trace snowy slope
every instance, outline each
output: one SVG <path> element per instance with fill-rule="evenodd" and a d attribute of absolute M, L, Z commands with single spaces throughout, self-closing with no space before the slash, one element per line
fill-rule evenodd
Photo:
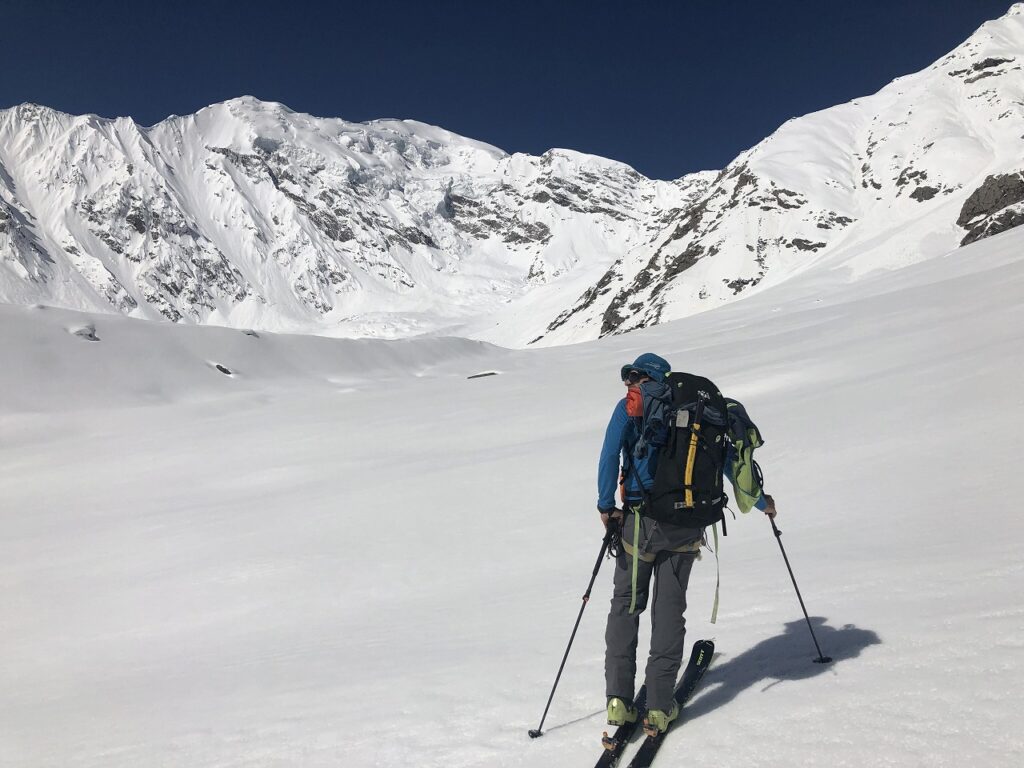
<path fill-rule="evenodd" d="M 129 120 L 67 115 L 33 104 L 0 111 L 0 300 L 125 313 L 133 316 L 279 330 L 332 332 L 343 335 L 406 336 L 490 312 L 554 281 L 579 291 L 619 255 L 650 241 L 663 218 L 682 208 L 707 181 L 700 175 L 674 182 L 649 181 L 621 163 L 554 149 L 542 156 L 508 155 L 493 147 L 414 121 L 382 120 L 364 124 L 317 118 L 246 96 L 144 129 Z"/>
<path fill-rule="evenodd" d="M 1024 4 L 1018 3 L 1002 18 L 986 23 L 961 45 L 923 71 L 897 79 L 873 95 L 793 120 L 727 166 L 698 201 L 668 225 L 649 255 L 635 252 L 601 277 L 602 302 L 593 289 L 549 327 L 550 339 L 576 339 L 581 324 L 604 334 L 649 325 L 732 300 L 734 296 L 776 285 L 822 258 L 847 267 L 852 276 L 920 261 L 1024 222 Z"/>
<path fill-rule="evenodd" d="M 493 362 L 507 360 L 510 351 L 481 342 L 458 338 L 428 338 L 413 340 L 327 339 L 318 336 L 269 334 L 246 330 L 184 326 L 145 321 L 129 321 L 112 315 L 92 315 L 40 306 L 25 308 L 0 305 L 0 358 L 6 362 L 0 369 L 0 388 L 5 408 L 28 412 L 67 412 L 116 405 L 130 406 L 174 403 L 184 399 L 200 401 L 279 389 L 290 393 L 296 386 L 338 392 L 373 378 L 380 381 L 428 376 L 453 365 L 485 368 Z"/>
<path fill-rule="evenodd" d="M 146 128 L 125 119 L 73 116 L 28 104 L 0 112 L 0 300 L 235 327 L 344 336 L 407 337 L 427 332 L 468 336 L 508 346 L 550 345 L 581 341 L 694 314 L 782 282 L 825 258 L 856 276 L 927 259 L 1024 222 L 1024 4 L 1018 3 L 927 69 L 895 80 L 876 94 L 793 120 L 719 171 L 694 174 L 672 182 L 649 180 L 619 162 L 556 149 L 537 157 L 515 155 L 416 121 L 382 120 L 364 124 L 314 117 L 245 96 Z"/>
<path fill-rule="evenodd" d="M 703 372 L 748 405 L 768 439 L 762 458 L 787 548 L 832 666 L 819 667 L 771 531 L 757 515 L 733 523 L 722 551 L 722 608 L 717 626 L 708 626 L 716 567 L 707 557 L 694 570 L 688 614 L 690 638 L 713 635 L 721 651 L 686 722 L 658 758 L 667 765 L 719 766 L 1017 766 L 1023 761 L 1024 649 L 1019 591 L 1024 527 L 1012 485 L 1024 415 L 1021 348 L 1024 341 L 1024 230 L 1017 229 L 918 264 L 856 281 L 825 263 L 748 299 L 662 326 L 572 347 L 513 352 L 444 339 L 401 343 L 307 340 L 27 308 L 5 308 L 0 318 L 0 584 L 0 763 L 13 766 L 588 766 L 597 756 L 603 709 L 603 620 L 611 573 L 601 573 L 541 739 L 531 739 L 601 539 L 593 506 L 596 456 L 607 416 L 622 391 L 617 367 L 643 350 L 658 350 L 679 368 Z M 68 333 L 91 325 L 98 342 Z M 210 364 L 238 368 L 230 378 Z"/>

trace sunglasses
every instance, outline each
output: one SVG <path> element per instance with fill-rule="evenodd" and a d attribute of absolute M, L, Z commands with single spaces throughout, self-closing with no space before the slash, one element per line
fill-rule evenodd
<path fill-rule="evenodd" d="M 632 384 L 636 384 L 642 379 L 648 377 L 648 374 L 642 371 L 636 370 L 628 370 L 623 376 L 622 381 Z"/>

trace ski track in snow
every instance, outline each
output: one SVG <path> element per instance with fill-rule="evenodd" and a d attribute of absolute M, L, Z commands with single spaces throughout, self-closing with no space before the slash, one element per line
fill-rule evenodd
<path fill-rule="evenodd" d="M 0 764 L 12 766 L 587 766 L 597 759 L 603 722 L 603 631 L 611 568 L 600 574 L 540 740 L 526 738 L 541 714 L 601 539 L 594 507 L 594 469 L 606 419 L 621 392 L 617 368 L 640 352 L 656 349 L 678 369 L 702 372 L 747 405 L 768 439 L 759 456 L 780 509 L 779 526 L 822 646 L 836 663 L 820 666 L 769 525 L 757 515 L 731 522 L 721 553 L 722 604 L 718 625 L 709 626 L 716 565 L 707 555 L 694 571 L 687 616 L 690 639 L 714 636 L 720 654 L 658 763 L 698 766 L 1014 766 L 1023 764 L 1024 656 L 1020 553 L 1024 523 L 1016 507 L 1017 437 L 1024 428 L 1021 345 L 1024 340 L 1024 231 L 1015 230 L 924 263 L 850 283 L 842 271 L 813 270 L 743 301 L 646 331 L 571 347 L 515 352 L 457 339 L 359 343 L 168 325 L 45 309 L 0 306 L 0 656 Z M 88 324 L 99 343 L 67 333 Z"/>

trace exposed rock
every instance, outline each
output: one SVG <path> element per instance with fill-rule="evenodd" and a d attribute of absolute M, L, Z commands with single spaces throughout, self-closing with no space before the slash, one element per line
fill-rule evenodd
<path fill-rule="evenodd" d="M 956 223 L 962 227 L 968 227 L 976 218 L 987 216 L 1010 205 L 1024 200 L 1024 172 L 1013 174 L 991 175 L 986 178 L 985 182 L 972 193 L 965 202 Z"/>
<path fill-rule="evenodd" d="M 984 220 L 984 224 L 971 229 L 961 242 L 962 246 L 1008 230 L 1024 224 L 1024 207 L 1020 206 L 1005 209 Z"/>
<path fill-rule="evenodd" d="M 663 271 L 662 282 L 667 283 L 686 270 L 694 266 L 697 262 L 704 254 L 705 248 L 697 243 L 693 243 L 684 251 L 667 262 Z"/>
<path fill-rule="evenodd" d="M 991 57 L 983 60 L 983 61 L 974 63 L 971 68 L 975 71 L 979 71 L 995 67 L 1005 63 L 1010 63 L 1015 60 L 1012 58 L 999 58 Z"/>
<path fill-rule="evenodd" d="M 814 242 L 801 238 L 795 238 L 790 241 L 791 245 L 801 251 L 807 251 L 816 252 L 822 248 L 826 247 L 827 243 L 821 242 Z"/>
<path fill-rule="evenodd" d="M 84 340 L 92 342 L 99 342 L 100 340 L 96 333 L 95 326 L 91 324 L 68 329 L 69 333 Z"/>
<path fill-rule="evenodd" d="M 911 193 L 910 197 L 918 202 L 922 202 L 934 198 L 940 191 L 940 189 L 936 187 L 926 186 L 920 186 Z"/>
<path fill-rule="evenodd" d="M 914 181 L 918 182 L 927 180 L 928 176 L 926 171 L 909 168 L 903 168 L 895 181 L 896 187 L 902 187 Z"/>
<path fill-rule="evenodd" d="M 626 318 L 623 312 L 623 306 L 626 302 L 628 295 L 620 292 L 608 306 L 602 315 L 601 322 L 600 335 L 603 336 L 614 332 L 620 327 Z"/>
<path fill-rule="evenodd" d="M 969 84 L 976 82 L 982 79 L 995 76 L 1000 73 L 986 71 L 974 76 L 964 79 L 964 83 Z"/>
<path fill-rule="evenodd" d="M 756 285 L 762 279 L 759 277 L 755 278 L 738 278 L 730 281 L 726 280 L 722 281 L 733 291 L 734 295 L 738 294 L 747 287 L 751 287 Z"/>
<path fill-rule="evenodd" d="M 957 220 L 957 225 L 968 230 L 961 242 L 962 246 L 1020 225 L 1024 216 L 1020 210 L 1024 201 L 1024 173 L 1019 172 L 1012 174 L 991 175 L 966 200 Z"/>
<path fill-rule="evenodd" d="M 537 222 L 531 223 L 519 222 L 515 222 L 504 232 L 503 241 L 510 244 L 531 243 L 546 244 L 551 238 L 551 233 L 549 227 L 542 223 Z"/>
<path fill-rule="evenodd" d="M 617 262 L 599 279 L 597 283 L 586 291 L 571 308 L 558 315 L 547 327 L 547 332 L 552 332 L 566 323 L 569 319 L 590 307 L 596 302 L 598 298 L 610 292 L 612 283 L 617 279 L 622 279 L 618 269 L 621 263 Z M 543 337 L 539 337 L 530 343 L 533 343 Z"/>
<path fill-rule="evenodd" d="M 848 226 L 854 222 L 853 218 L 839 215 L 830 211 L 824 212 L 818 217 L 816 224 L 817 229 L 831 230 L 837 227 L 843 228 Z"/>
<path fill-rule="evenodd" d="M 772 193 L 777 206 L 783 209 L 799 209 L 807 202 L 803 198 L 796 193 L 785 189 L 774 189 Z"/>

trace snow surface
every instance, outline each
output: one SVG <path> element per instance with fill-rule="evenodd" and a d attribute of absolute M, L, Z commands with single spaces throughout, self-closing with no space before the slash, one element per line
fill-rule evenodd
<path fill-rule="evenodd" d="M 601 572 L 540 740 L 527 739 L 539 719 L 599 546 L 593 473 L 606 419 L 621 392 L 617 368 L 640 352 L 656 349 L 678 368 L 701 372 L 746 403 L 768 440 L 761 456 L 787 548 L 823 647 L 837 661 L 820 667 L 769 525 L 757 514 L 732 523 L 722 549 L 722 606 L 717 626 L 709 626 L 715 562 L 706 556 L 693 573 L 688 614 L 690 639 L 714 636 L 720 652 L 689 712 L 658 758 L 665 766 L 1015 766 L 1024 764 L 1024 610 L 1020 598 L 1024 528 L 1013 485 L 1023 430 L 1024 231 L 1017 229 L 916 265 L 851 282 L 846 269 L 821 266 L 741 301 L 651 329 L 570 347 L 515 352 L 452 338 L 395 342 L 309 339 L 149 322 L 35 307 L 0 307 L 0 764 L 7 766 L 589 766 L 597 758 L 603 722 L 603 626 L 612 569 Z"/>

